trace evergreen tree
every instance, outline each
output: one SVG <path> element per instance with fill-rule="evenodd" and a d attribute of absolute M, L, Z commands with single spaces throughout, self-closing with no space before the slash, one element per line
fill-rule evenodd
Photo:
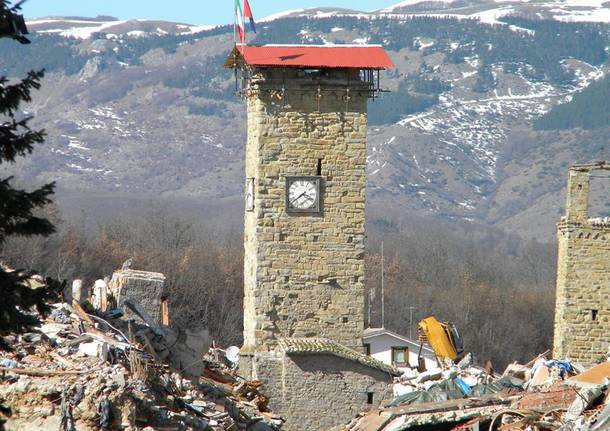
<path fill-rule="evenodd" d="M 31 71 L 25 79 L 16 83 L 10 83 L 6 77 L 0 76 L 0 166 L 4 163 L 14 163 L 17 157 L 29 155 L 36 144 L 42 143 L 44 139 L 44 132 L 30 129 L 28 125 L 31 118 L 23 113 L 19 108 L 22 103 L 31 101 L 31 91 L 39 88 L 44 71 Z M 34 307 L 41 315 L 49 311 L 48 302 L 56 298 L 61 285 L 49 279 L 46 287 L 36 289 L 30 286 L 28 276 L 22 271 L 10 271 L 0 265 L 0 333 L 25 331 L 38 323 L 37 317 L 30 312 Z M 54 232 L 54 227 L 47 219 L 37 216 L 35 212 L 51 202 L 50 197 L 53 193 L 54 183 L 48 184 L 33 191 L 20 190 L 12 186 L 12 177 L 0 177 L 0 246 L 4 242 L 7 236 L 16 235 L 28 237 L 38 235 L 47 236 Z M 9 21 L 19 6 L 10 8 L 5 0 L 0 0 L 0 20 Z M 0 337 L 0 348 L 5 347 Z"/>

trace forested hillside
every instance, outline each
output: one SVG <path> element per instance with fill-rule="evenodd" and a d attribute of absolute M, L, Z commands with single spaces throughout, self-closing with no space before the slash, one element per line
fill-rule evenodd
<path fill-rule="evenodd" d="M 548 113 L 537 119 L 534 125 L 537 130 L 562 130 L 575 128 L 592 129 L 600 128 L 610 126 L 610 78 L 606 77 L 593 83 L 579 94 L 575 95 L 573 99 L 569 102 L 555 107 Z"/>

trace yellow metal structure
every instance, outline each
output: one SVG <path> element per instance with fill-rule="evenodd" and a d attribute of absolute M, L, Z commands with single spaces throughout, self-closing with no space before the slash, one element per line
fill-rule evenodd
<path fill-rule="evenodd" d="M 456 359 L 458 355 L 457 349 L 453 340 L 450 325 L 446 323 L 439 322 L 435 317 L 431 316 L 420 321 L 418 326 L 421 333 L 426 337 L 429 344 L 432 348 L 439 359 L 448 358 L 452 360 Z"/>

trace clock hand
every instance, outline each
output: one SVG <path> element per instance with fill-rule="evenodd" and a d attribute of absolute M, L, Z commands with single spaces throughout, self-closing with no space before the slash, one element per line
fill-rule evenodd
<path fill-rule="evenodd" d="M 297 197 L 291 200 L 290 203 L 293 204 L 298 200 L 304 195 L 307 193 L 306 191 L 302 193 Z"/>

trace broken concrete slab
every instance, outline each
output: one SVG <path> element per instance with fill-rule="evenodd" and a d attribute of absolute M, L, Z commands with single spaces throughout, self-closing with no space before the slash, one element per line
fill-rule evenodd
<path fill-rule="evenodd" d="M 610 361 L 608 361 L 597 365 L 577 375 L 570 378 L 565 383 L 577 386 L 595 386 L 604 383 L 605 379 L 610 379 Z"/>
<path fill-rule="evenodd" d="M 598 399 L 603 395 L 606 388 L 605 384 L 604 384 L 593 387 L 584 388 L 578 391 L 578 396 L 569 407 L 565 416 L 564 417 L 565 421 L 570 422 L 574 422 Z"/>
<path fill-rule="evenodd" d="M 530 379 L 529 387 L 534 387 L 546 385 L 551 379 L 551 373 L 549 369 L 542 364 L 537 368 L 536 368 L 534 372 L 531 381 Z"/>
<path fill-rule="evenodd" d="M 94 341 L 87 343 L 81 343 L 79 346 L 78 351 L 83 354 L 90 357 L 96 357 L 102 360 L 107 360 L 108 356 L 108 344 L 94 340 Z"/>

